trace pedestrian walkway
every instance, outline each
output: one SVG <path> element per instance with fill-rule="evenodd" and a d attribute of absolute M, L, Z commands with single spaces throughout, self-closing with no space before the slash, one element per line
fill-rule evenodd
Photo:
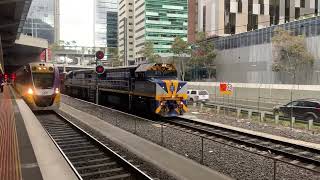
<path fill-rule="evenodd" d="M 17 137 L 16 125 L 12 102 L 11 100 L 9 87 L 5 86 L 4 88 L 4 92 L 0 94 L 0 180 L 21 180 L 21 169 L 20 164 L 19 151 Z"/>

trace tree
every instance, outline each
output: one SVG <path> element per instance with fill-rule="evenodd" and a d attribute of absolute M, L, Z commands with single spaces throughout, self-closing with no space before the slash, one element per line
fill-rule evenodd
<path fill-rule="evenodd" d="M 160 61 L 161 57 L 160 55 L 154 53 L 154 51 L 153 42 L 149 41 L 146 41 L 144 47 L 144 49 L 142 51 L 144 57 L 146 58 L 147 62 L 151 63 L 158 62 Z"/>
<path fill-rule="evenodd" d="M 274 58 L 272 66 L 272 70 L 275 72 L 285 72 L 289 74 L 292 78 L 293 84 L 297 83 L 296 82 L 296 74 L 300 71 L 306 67 L 312 66 L 314 62 L 314 58 L 312 54 L 306 50 L 305 39 L 302 35 L 296 36 L 292 35 L 289 31 L 281 28 L 275 29 L 275 34 L 272 39 L 272 43 L 274 47 Z"/>
<path fill-rule="evenodd" d="M 185 59 L 182 58 L 185 57 L 189 55 L 190 53 L 190 51 L 188 43 L 184 41 L 181 37 L 177 36 L 174 40 L 174 41 L 172 45 L 171 50 L 173 52 L 174 56 L 177 56 L 178 58 L 178 63 L 180 66 L 180 76 L 183 81 L 184 81 L 185 76 L 186 64 Z M 174 59 L 175 62 L 175 57 L 173 57 Z"/>
<path fill-rule="evenodd" d="M 108 59 L 110 60 L 111 64 L 112 67 L 121 66 L 122 63 L 121 63 L 118 51 L 118 48 L 109 48 L 108 51 L 109 51 L 108 54 L 109 54 Z"/>
<path fill-rule="evenodd" d="M 197 40 L 197 42 L 192 49 L 192 56 L 191 61 L 192 63 L 206 68 L 209 78 L 212 78 L 212 76 L 215 71 L 215 63 L 216 53 L 215 48 L 212 42 L 206 42 L 206 37 L 205 33 L 201 32 L 197 34 L 196 42 Z"/>

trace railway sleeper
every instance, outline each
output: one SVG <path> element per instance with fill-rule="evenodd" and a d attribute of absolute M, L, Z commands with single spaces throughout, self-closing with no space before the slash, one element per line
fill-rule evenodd
<path fill-rule="evenodd" d="M 122 180 L 129 179 L 131 180 L 133 178 L 129 178 L 131 177 L 131 174 L 127 173 L 125 174 L 117 175 L 105 178 L 101 178 L 101 179 L 100 178 L 96 180 L 117 180 L 120 179 Z"/>
<path fill-rule="evenodd" d="M 114 160 L 109 157 L 105 157 L 105 158 L 98 159 L 86 160 L 82 161 L 78 161 L 72 164 L 76 167 L 88 166 L 96 164 L 105 163 L 111 162 Z"/>
<path fill-rule="evenodd" d="M 75 151 L 88 149 L 95 148 L 95 146 L 91 145 L 88 145 L 84 146 L 80 146 L 69 148 L 63 148 L 63 151 L 67 153 L 70 152 Z"/>
<path fill-rule="evenodd" d="M 62 144 L 60 145 L 68 144 L 72 143 L 72 144 L 76 143 L 89 142 L 87 139 L 81 139 L 77 140 L 65 140 L 57 141 L 59 145 Z"/>
<path fill-rule="evenodd" d="M 73 161 L 81 160 L 90 159 L 94 159 L 104 157 L 104 153 L 100 152 L 99 153 L 91 154 L 79 155 L 77 156 L 67 157 L 71 160 L 75 160 Z"/>
<path fill-rule="evenodd" d="M 73 156 L 87 154 L 92 153 L 96 153 L 100 152 L 100 150 L 96 148 L 91 148 L 93 149 L 87 149 L 75 151 L 70 152 L 66 152 L 64 153 L 68 156 L 72 156 L 71 157 Z"/>
<path fill-rule="evenodd" d="M 123 169 L 125 168 L 119 167 L 118 168 L 110 169 L 101 171 L 91 172 L 81 174 L 80 172 L 80 175 L 85 179 L 89 179 L 104 178 L 120 175 L 126 174 L 130 174 Z"/>
<path fill-rule="evenodd" d="M 77 135 L 79 136 L 67 137 L 62 136 L 58 138 L 56 137 L 54 138 L 56 142 L 57 141 L 67 141 L 74 140 L 87 139 L 85 136 Z"/>
<path fill-rule="evenodd" d="M 59 143 L 59 147 L 62 149 L 67 148 L 71 148 L 78 147 L 86 145 L 91 145 L 91 143 L 89 142 L 82 142 L 84 143 L 70 144 L 62 144 L 64 145 L 60 144 Z"/>

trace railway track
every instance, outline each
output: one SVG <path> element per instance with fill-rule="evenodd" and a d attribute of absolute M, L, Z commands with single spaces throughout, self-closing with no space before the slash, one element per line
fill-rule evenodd
<path fill-rule="evenodd" d="M 54 112 L 50 112 L 48 113 L 40 113 L 36 114 L 42 125 L 46 130 L 48 134 L 57 147 L 69 164 L 79 179 L 94 179 L 115 180 L 119 179 L 124 180 L 128 179 L 133 180 L 150 180 L 151 178 L 135 166 L 129 161 L 126 160 L 121 156 L 116 153 L 80 128 L 60 115 Z"/>
<path fill-rule="evenodd" d="M 171 126 L 177 127 L 186 130 L 190 130 L 195 133 L 199 133 L 206 138 L 221 142 L 222 143 L 228 145 L 236 146 L 243 145 L 246 147 L 254 148 L 258 154 L 264 156 L 268 156 L 277 160 L 288 163 L 293 165 L 311 170 L 315 172 L 320 173 L 320 150 L 315 149 L 302 146 L 281 141 L 271 139 L 259 136 L 252 135 L 246 133 L 215 126 L 199 122 L 188 119 L 180 118 L 174 118 L 170 119 L 162 120 Z"/>

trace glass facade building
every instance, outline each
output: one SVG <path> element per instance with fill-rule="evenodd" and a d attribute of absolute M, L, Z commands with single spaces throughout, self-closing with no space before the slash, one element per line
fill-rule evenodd
<path fill-rule="evenodd" d="M 55 25 L 54 21 L 55 15 L 55 0 L 33 0 L 22 32 L 24 34 L 30 35 L 31 36 L 40 38 L 47 39 L 49 43 L 53 43 L 55 39 Z"/>
<path fill-rule="evenodd" d="M 117 16 L 118 8 L 118 4 L 117 0 L 95 0 L 94 3 L 94 15 L 95 13 L 94 20 L 94 46 L 99 47 L 117 47 L 117 35 L 118 19 L 117 21 L 118 15 Z"/>
<path fill-rule="evenodd" d="M 164 1 L 154 0 L 149 0 L 141 1 L 137 0 L 135 4 L 135 57 L 136 61 L 144 61 L 143 56 L 140 52 L 144 47 L 145 42 L 149 41 L 153 42 L 154 46 L 155 53 L 159 54 L 162 57 L 168 57 L 173 55 L 170 51 L 170 49 L 175 37 L 180 36 L 187 42 L 188 20 L 188 0 L 168 0 Z"/>

